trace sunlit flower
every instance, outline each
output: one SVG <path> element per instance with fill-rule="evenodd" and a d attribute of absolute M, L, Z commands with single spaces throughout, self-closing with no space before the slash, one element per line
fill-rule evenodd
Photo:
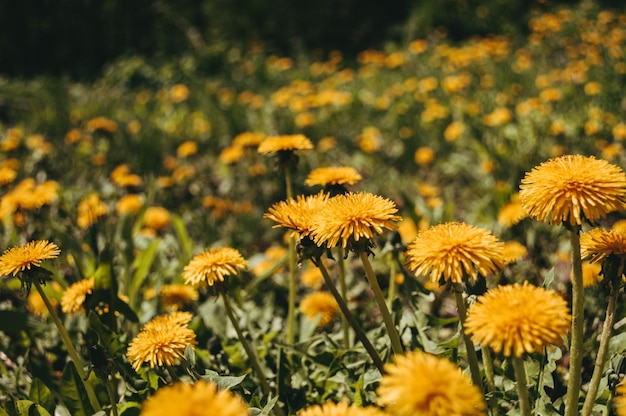
<path fill-rule="evenodd" d="M 458 121 L 454 121 L 448 125 L 444 131 L 444 139 L 449 142 L 453 142 L 457 140 L 462 136 L 465 131 L 465 126 L 463 122 Z"/>
<path fill-rule="evenodd" d="M 143 205 L 143 201 L 140 195 L 134 194 L 129 194 L 121 197 L 118 201 L 116 205 L 116 210 L 120 215 L 124 215 L 137 214 L 141 209 Z"/>
<path fill-rule="evenodd" d="M 260 154 L 269 154 L 284 151 L 309 150 L 313 148 L 313 143 L 307 137 L 302 134 L 296 134 L 292 135 L 268 136 L 259 145 L 257 149 Z"/>
<path fill-rule="evenodd" d="M 519 195 L 523 205 L 530 215 L 540 221 L 555 224 L 567 222 L 572 225 L 581 224 L 584 219 L 592 221 L 605 217 L 608 212 L 623 210 L 626 206 L 626 174 L 617 166 L 611 164 L 604 160 L 578 155 L 568 155 L 548 160 L 527 173 L 521 183 Z"/>
<path fill-rule="evenodd" d="M 83 306 L 87 296 L 93 293 L 95 286 L 95 280 L 92 276 L 92 278 L 82 280 L 74 283 L 67 288 L 63 294 L 61 301 L 61 308 L 63 313 L 70 314 L 79 313 L 83 311 Z"/>
<path fill-rule="evenodd" d="M 626 260 L 626 234 L 619 231 L 596 228 L 588 232 L 582 233 L 580 237 L 581 254 L 581 258 L 585 259 L 588 258 L 591 263 L 601 263 L 611 256 L 618 257 Z"/>
<path fill-rule="evenodd" d="M 40 267 L 42 261 L 58 257 L 60 250 L 57 245 L 46 240 L 36 240 L 20 246 L 11 248 L 5 251 L 0 258 L 0 274 L 5 276 L 12 275 L 14 276 L 25 270 L 29 270 L 33 267 Z"/>
<path fill-rule="evenodd" d="M 506 356 L 514 355 L 520 358 L 524 353 L 543 352 L 544 347 L 550 345 L 561 345 L 570 328 L 571 317 L 567 303 L 560 295 L 553 291 L 531 285 L 526 282 L 522 285 L 517 284 L 497 287 L 488 291 L 477 299 L 468 310 L 465 326 L 465 332 L 470 335 L 474 342 L 490 348 L 497 353 L 501 352 Z"/>
<path fill-rule="evenodd" d="M 476 281 L 478 274 L 486 276 L 499 270 L 504 266 L 503 251 L 503 244 L 490 231 L 460 222 L 453 222 L 436 225 L 419 233 L 416 239 L 408 245 L 406 254 L 408 267 L 418 276 L 423 275 L 429 275 L 431 282 L 450 281 L 457 283 L 462 283 L 464 276 Z"/>
<path fill-rule="evenodd" d="M 162 286 L 159 292 L 159 297 L 164 308 L 172 310 L 178 310 L 182 308 L 186 305 L 190 304 L 198 300 L 199 296 L 198 292 L 194 287 L 184 284 L 171 284 Z"/>
<path fill-rule="evenodd" d="M 498 223 L 506 227 L 510 227 L 520 222 L 528 216 L 528 215 L 524 207 L 517 196 L 513 198 L 512 197 L 511 201 L 502 206 L 498 213 Z"/>
<path fill-rule="evenodd" d="M 346 401 L 342 401 L 338 403 L 328 401 L 322 404 L 313 405 L 306 407 L 298 412 L 295 416 L 385 416 L 386 414 L 379 408 L 372 406 L 362 407 L 355 404 L 350 404 Z"/>
<path fill-rule="evenodd" d="M 186 326 L 191 318 L 191 314 L 177 312 L 167 315 L 161 315 L 146 323 L 142 329 L 130 343 L 128 347 L 126 355 L 133 368 L 137 371 L 140 369 L 143 363 L 147 362 L 151 368 L 175 365 L 178 361 L 184 357 L 184 352 L 187 346 L 191 346 L 197 343 L 195 333 Z"/>
<path fill-rule="evenodd" d="M 339 313 L 340 311 L 339 307 L 334 297 L 329 292 L 321 291 L 316 291 L 305 296 L 300 303 L 299 309 L 309 320 L 313 320 L 318 316 L 320 316 L 318 326 L 323 327 L 331 323 Z"/>
<path fill-rule="evenodd" d="M 53 180 L 49 180 L 35 185 L 34 181 L 29 184 L 28 191 L 26 188 L 16 187 L 15 191 L 19 192 L 19 197 L 17 198 L 18 206 L 23 209 L 28 211 L 37 209 L 43 206 L 52 204 L 58 197 L 58 193 L 59 183 Z"/>
<path fill-rule="evenodd" d="M 247 267 L 247 263 L 238 250 L 228 247 L 214 248 L 208 249 L 196 255 L 184 269 L 183 276 L 187 284 L 198 285 L 205 284 L 212 286 L 224 281 L 227 276 L 238 274 L 238 269 L 243 269 Z"/>
<path fill-rule="evenodd" d="M 458 366 L 446 359 L 420 351 L 414 351 L 403 355 L 394 355 L 394 362 L 385 364 L 385 372 L 376 391 L 378 398 L 377 403 L 385 408 L 388 413 L 397 416 L 439 416 L 443 415 L 472 416 L 485 415 L 485 402 L 481 392 L 462 371 Z"/>
<path fill-rule="evenodd" d="M 143 221 L 145 226 L 153 230 L 160 230 L 170 225 L 171 220 L 171 216 L 168 210 L 162 207 L 148 207 L 144 214 Z"/>
<path fill-rule="evenodd" d="M 527 255 L 528 252 L 527 247 L 516 241 L 508 241 L 504 243 L 503 252 L 503 259 L 505 264 L 513 263 L 523 258 Z"/>
<path fill-rule="evenodd" d="M 341 194 L 331 198 L 312 216 L 312 239 L 320 247 L 324 245 L 329 248 L 337 246 L 340 241 L 343 248 L 347 247 L 349 242 L 358 243 L 360 239 L 371 240 L 376 235 L 382 233 L 385 229 L 396 229 L 396 223 L 402 218 L 394 214 L 398 212 L 395 203 L 383 197 L 366 192 Z"/>
<path fill-rule="evenodd" d="M 602 271 L 602 265 L 597 263 L 591 263 L 585 260 L 582 264 L 582 275 L 583 287 L 590 287 L 603 280 Z"/>
<path fill-rule="evenodd" d="M 186 85 L 182 84 L 174 84 L 170 89 L 169 93 L 171 98 L 172 102 L 177 103 L 183 102 L 188 98 L 189 94 L 189 89 Z"/>
<path fill-rule="evenodd" d="M 17 175 L 17 174 L 16 170 L 10 167 L 6 166 L 0 166 L 0 185 L 5 185 L 12 182 L 16 179 Z"/>
<path fill-rule="evenodd" d="M 232 145 L 234 146 L 229 146 L 223 149 L 220 153 L 218 157 L 221 162 L 227 164 L 232 164 L 240 160 L 244 157 L 244 149 L 242 146 L 238 146 Z"/>
<path fill-rule="evenodd" d="M 329 195 L 321 192 L 311 196 L 303 196 L 299 195 L 294 199 L 283 201 L 276 203 L 270 207 L 264 217 L 277 223 L 273 228 L 282 227 L 292 229 L 294 237 L 301 238 L 309 236 L 313 229 L 313 218 L 314 214 L 324 207 L 329 199 Z"/>
<path fill-rule="evenodd" d="M 300 276 L 300 280 L 304 286 L 309 287 L 315 289 L 320 289 L 324 282 L 323 276 L 319 268 L 315 267 L 308 267 L 302 271 Z"/>
<path fill-rule="evenodd" d="M 359 182 L 363 178 L 356 169 L 346 166 L 341 167 L 324 167 L 315 169 L 309 173 L 304 183 L 308 186 L 323 185 L 321 186 L 332 185 L 353 185 Z"/>
<path fill-rule="evenodd" d="M 99 199 L 98 194 L 92 194 L 79 202 L 77 209 L 78 213 L 77 223 L 81 229 L 87 229 L 92 225 L 100 218 L 108 214 L 108 209 L 105 203 Z"/>
<path fill-rule="evenodd" d="M 140 416 L 168 416 L 172 415 L 185 416 L 249 416 L 248 407 L 240 397 L 226 389 L 220 389 L 211 381 L 200 380 L 192 384 L 180 382 L 165 386 L 157 390 L 155 394 L 142 403 Z"/>

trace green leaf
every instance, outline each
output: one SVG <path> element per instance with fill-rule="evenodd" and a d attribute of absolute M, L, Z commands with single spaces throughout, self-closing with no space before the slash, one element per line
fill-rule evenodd
<path fill-rule="evenodd" d="M 246 375 L 238 376 L 221 376 L 216 372 L 209 370 L 205 370 L 205 375 L 201 377 L 205 380 L 213 382 L 217 385 L 218 389 L 229 389 L 233 387 L 238 385 L 245 379 Z"/>
<path fill-rule="evenodd" d="M 51 414 L 44 408 L 40 406 L 36 403 L 30 400 L 17 400 L 16 407 L 17 411 L 20 416 L 51 416 Z"/>
<path fill-rule="evenodd" d="M 138 416 L 140 413 L 141 408 L 141 404 L 136 402 L 128 402 L 124 404 L 118 409 L 118 412 L 119 416 Z"/>
<path fill-rule="evenodd" d="M 544 288 L 549 289 L 551 289 L 555 276 L 555 269 L 553 266 L 553 268 L 549 270 L 544 278 L 544 282 L 543 284 Z"/>
<path fill-rule="evenodd" d="M 62 375 L 61 382 L 60 391 L 63 402 L 73 416 L 88 416 L 94 414 L 93 409 L 89 403 L 87 394 L 82 381 L 73 362 L 69 361 L 66 365 Z"/>
<path fill-rule="evenodd" d="M 161 239 L 155 239 L 147 248 L 139 253 L 132 265 L 132 269 L 135 270 L 131 282 L 128 295 L 130 300 L 129 303 L 132 307 L 138 290 L 146 279 L 157 254 L 157 250 L 161 242 Z"/>
<path fill-rule="evenodd" d="M 180 216 L 176 215 L 172 215 L 172 224 L 180 245 L 183 257 L 180 262 L 184 264 L 188 262 L 191 258 L 193 248 L 193 244 L 191 239 L 188 234 L 184 223 Z"/>
<path fill-rule="evenodd" d="M 50 389 L 39 379 L 37 378 L 32 382 L 29 394 L 29 398 L 33 401 L 37 403 L 45 409 L 48 413 L 54 413 L 55 403 L 54 398 Z"/>

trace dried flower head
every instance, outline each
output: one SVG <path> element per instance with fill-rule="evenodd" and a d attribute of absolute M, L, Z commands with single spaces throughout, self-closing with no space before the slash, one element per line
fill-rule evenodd
<path fill-rule="evenodd" d="M 426 416 L 459 415 L 469 416 L 478 415 L 484 415 L 485 405 L 483 396 L 479 388 L 473 385 L 470 380 L 459 367 L 446 359 L 419 351 L 415 351 L 402 355 L 394 355 L 394 362 L 385 365 L 385 373 L 376 392 L 378 397 L 378 404 L 384 406 L 387 412 L 396 416 L 410 416 L 421 415 Z"/>
<path fill-rule="evenodd" d="M 363 178 L 356 169 L 346 166 L 342 166 L 340 167 L 324 167 L 315 169 L 309 173 L 305 181 L 305 185 L 312 187 L 318 185 L 324 186 L 331 185 L 353 185 L 359 182 Z"/>
<path fill-rule="evenodd" d="M 310 320 L 314 320 L 319 316 L 320 318 L 317 326 L 324 327 L 330 324 L 335 318 L 339 314 L 340 310 L 336 300 L 329 292 L 321 291 L 316 291 L 305 296 L 300 303 L 299 310 Z"/>
<path fill-rule="evenodd" d="M 67 314 L 75 314 L 83 311 L 83 306 L 86 299 L 87 295 L 92 294 L 95 287 L 95 280 L 92 276 L 92 278 L 82 280 L 74 283 L 67 288 L 64 293 L 61 300 L 61 307 L 63 312 Z"/>
<path fill-rule="evenodd" d="M 327 204 L 329 195 L 324 193 L 317 193 L 319 194 L 308 196 L 303 196 L 299 195 L 294 199 L 290 199 L 278 202 L 268 209 L 268 213 L 264 214 L 264 217 L 277 223 L 273 228 L 283 227 L 293 230 L 292 235 L 297 238 L 301 238 L 309 236 L 312 231 L 314 214 Z"/>
<path fill-rule="evenodd" d="M 248 407 L 240 397 L 226 389 L 221 390 L 211 381 L 198 380 L 193 384 L 179 382 L 161 388 L 144 402 L 141 409 L 140 416 L 169 416 L 173 415 L 184 416 L 249 416 Z"/>
<path fill-rule="evenodd" d="M 320 405 L 313 405 L 306 407 L 298 412 L 296 416 L 382 416 L 387 415 L 380 409 L 373 406 L 362 407 L 354 404 L 350 404 L 346 401 L 342 401 L 338 403 L 328 401 Z"/>
<path fill-rule="evenodd" d="M 11 248 L 5 251 L 0 258 L 0 275 L 16 275 L 20 272 L 31 269 L 31 267 L 40 267 L 42 261 L 48 259 L 56 258 L 60 254 L 60 250 L 57 245 L 46 240 L 36 240 L 20 246 Z"/>
<path fill-rule="evenodd" d="M 523 205 L 530 215 L 540 221 L 555 224 L 567 223 L 571 225 L 581 225 L 583 220 L 594 221 L 601 218 L 605 218 L 607 213 L 620 210 L 626 209 L 626 175 L 621 168 L 604 160 L 578 155 L 567 155 L 548 160 L 527 173 L 521 183 L 519 195 Z"/>
<path fill-rule="evenodd" d="M 488 291 L 477 299 L 468 310 L 465 326 L 465 332 L 471 335 L 472 340 L 477 343 L 490 348 L 497 353 L 501 352 L 506 356 L 514 355 L 520 358 L 524 353 L 543 352 L 544 346 L 562 344 L 563 338 L 570 329 L 571 317 L 567 303 L 560 295 L 553 291 L 531 285 L 526 282 L 522 285 L 517 284 L 497 287 Z"/>
<path fill-rule="evenodd" d="M 196 255 L 184 269 L 183 276 L 187 284 L 198 285 L 204 284 L 211 286 L 224 282 L 225 278 L 230 275 L 236 275 L 239 269 L 243 269 L 247 267 L 247 263 L 238 250 L 228 247 L 221 248 L 212 248 Z"/>
<path fill-rule="evenodd" d="M 191 314 L 180 312 L 175 312 L 171 314 L 158 316 L 146 324 L 133 340 L 129 344 L 126 355 L 133 368 L 138 371 L 143 363 L 147 362 L 151 368 L 165 366 L 173 366 L 184 357 L 184 352 L 187 346 L 191 346 L 197 344 L 195 333 L 186 326 L 191 318 Z"/>
<path fill-rule="evenodd" d="M 450 281 L 454 283 L 462 283 L 464 276 L 476 281 L 478 275 L 486 276 L 501 269 L 504 265 L 503 252 L 503 244 L 490 231 L 461 222 L 455 222 L 436 225 L 418 233 L 416 239 L 408 245 L 406 254 L 408 268 L 417 275 L 429 276 L 431 282 Z"/>
<path fill-rule="evenodd" d="M 313 149 L 313 143 L 307 137 L 302 134 L 295 134 L 293 135 L 283 135 L 266 137 L 258 146 L 257 151 L 261 154 L 270 154 L 285 151 L 308 150 Z"/>
<path fill-rule="evenodd" d="M 366 245 L 371 246 L 374 236 L 380 234 L 386 229 L 396 229 L 396 222 L 402 218 L 396 215 L 397 209 L 394 202 L 383 197 L 366 192 L 341 194 L 331 198 L 312 216 L 312 239 L 319 246 L 334 247 L 340 244 L 344 248 L 354 249 L 356 244 L 365 240 Z"/>

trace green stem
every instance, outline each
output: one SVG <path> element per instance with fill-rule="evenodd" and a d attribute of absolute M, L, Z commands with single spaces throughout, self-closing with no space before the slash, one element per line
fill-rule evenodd
<path fill-rule="evenodd" d="M 291 236 L 289 240 L 288 264 L 289 266 L 288 299 L 287 330 L 287 344 L 291 346 L 294 344 L 295 338 L 295 322 L 296 300 L 296 278 L 297 258 L 295 237 Z M 286 187 L 287 199 L 293 199 L 292 179 L 291 170 L 288 164 L 284 168 L 285 179 Z"/>
<path fill-rule="evenodd" d="M 338 250 L 339 277 L 341 296 L 343 299 L 347 299 L 347 293 L 346 274 L 344 256 L 344 251 L 342 247 L 338 247 L 337 252 Z M 342 322 L 343 344 L 347 350 L 350 346 L 350 326 L 345 315 L 343 313 L 341 317 Z"/>
<path fill-rule="evenodd" d="M 367 337 L 365 333 L 350 311 L 346 303 L 337 290 L 328 273 L 328 272 L 321 259 L 311 259 L 313 263 L 317 266 L 321 273 L 329 290 L 336 300 L 341 311 L 348 321 L 355 333 L 356 338 L 361 342 L 371 358 L 374 364 L 382 375 L 384 364 L 378 353 Z"/>
<path fill-rule="evenodd" d="M 461 330 L 464 341 L 466 347 L 468 363 L 470 368 L 471 377 L 474 384 L 483 392 L 482 378 L 480 372 L 476 351 L 470 337 L 464 332 L 465 321 L 467 312 L 465 301 L 463 294 L 464 293 L 462 285 L 459 283 L 453 283 L 453 289 L 461 323 Z"/>
<path fill-rule="evenodd" d="M 82 381 L 84 386 L 90 403 L 95 412 L 99 412 L 101 408 L 94 390 L 90 383 L 87 380 L 88 376 L 83 367 L 82 363 L 65 327 L 62 323 L 55 310 L 37 279 L 33 279 L 33 283 L 45 304 L 48 310 L 50 315 L 58 330 L 71 358 Z"/>
<path fill-rule="evenodd" d="M 394 354 L 403 354 L 403 347 L 392 317 L 387 306 L 383 293 L 379 285 L 366 252 L 362 250 L 359 255 L 364 266 L 369 283 L 374 293 L 374 296 L 377 302 L 390 339 L 392 348 Z"/>
<path fill-rule="evenodd" d="M 487 393 L 491 393 L 495 392 L 495 384 L 493 362 L 490 350 L 488 348 L 482 347 L 482 358 L 485 375 Z M 490 396 L 488 401 L 492 416 L 498 416 L 498 404 L 495 396 Z"/>
<path fill-rule="evenodd" d="M 577 416 L 579 411 L 578 406 L 581 383 L 581 376 L 583 352 L 584 306 L 582 275 L 582 263 L 580 249 L 580 235 L 581 225 L 573 225 L 570 231 L 570 235 L 572 255 L 572 265 L 573 269 L 572 278 L 572 314 L 571 335 L 569 375 L 566 398 L 566 407 L 565 416 Z"/>
<path fill-rule="evenodd" d="M 521 357 L 513 356 L 512 358 L 512 362 L 514 369 L 515 376 L 518 395 L 518 399 L 520 407 L 520 414 L 523 416 L 530 416 L 531 412 L 527 384 L 527 380 L 524 361 Z"/>
<path fill-rule="evenodd" d="M 615 318 L 616 307 L 619 294 L 619 287 L 623 268 L 623 264 L 618 271 L 617 276 L 610 276 L 611 280 L 610 294 L 607 307 L 606 315 L 601 335 L 598 352 L 596 358 L 594 369 L 582 410 L 581 416 L 590 416 L 597 396 L 599 385 L 602 377 L 608 351 L 611 334 Z"/>
<path fill-rule="evenodd" d="M 397 266 L 394 257 L 393 259 L 394 253 L 390 253 L 391 258 L 390 267 L 390 277 L 388 293 L 387 298 L 388 307 L 392 308 L 394 298 L 395 298 L 396 281 L 395 277 L 397 270 Z"/>

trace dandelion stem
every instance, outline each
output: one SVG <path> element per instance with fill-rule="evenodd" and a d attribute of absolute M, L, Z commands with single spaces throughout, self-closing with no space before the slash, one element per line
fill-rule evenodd
<path fill-rule="evenodd" d="M 459 283 L 453 283 L 453 289 L 461 323 L 461 330 L 467 353 L 468 362 L 473 383 L 482 391 L 483 389 L 482 380 L 478 363 L 478 360 L 474 345 L 470 338 L 464 331 L 465 322 L 467 311 L 465 300 L 463 296 L 463 286 Z"/>
<path fill-rule="evenodd" d="M 390 277 L 388 293 L 387 297 L 387 301 L 389 308 L 392 308 L 393 301 L 395 297 L 396 281 L 395 277 L 397 269 L 397 265 L 394 257 L 395 253 L 392 252 L 388 254 L 391 258 L 390 267 Z"/>
<path fill-rule="evenodd" d="M 314 264 L 321 272 L 328 289 L 335 298 L 342 313 L 346 318 L 354 331 L 357 339 L 361 342 L 371 358 L 374 364 L 382 375 L 383 373 L 383 362 L 378 353 L 367 337 L 365 333 L 348 308 L 346 303 L 337 290 L 329 275 L 327 269 L 319 258 L 317 259 L 311 259 Z"/>
<path fill-rule="evenodd" d="M 515 376 L 518 395 L 518 399 L 520 407 L 520 414 L 523 416 L 530 416 L 531 412 L 529 399 L 529 395 L 527 385 L 527 380 L 524 361 L 521 357 L 513 356 L 512 358 L 512 362 L 514 369 Z"/>
<path fill-rule="evenodd" d="M 288 293 L 287 335 L 287 345 L 293 345 L 295 340 L 295 319 L 296 297 L 296 269 L 297 265 L 296 250 L 296 244 L 295 237 L 291 236 L 289 240 L 289 256 L 288 260 L 289 270 Z M 284 169 L 287 199 L 293 199 L 292 178 L 291 170 L 289 164 L 285 164 Z"/>
<path fill-rule="evenodd" d="M 599 386 L 601 380 L 608 351 L 609 343 L 611 336 L 612 329 L 615 319 L 615 314 L 617 302 L 619 295 L 620 282 L 623 269 L 623 262 L 619 268 L 618 273 L 614 276 L 608 276 L 611 280 L 611 284 L 610 288 L 611 292 L 608 301 L 605 320 L 602 331 L 597 355 L 592 376 L 582 410 L 581 416 L 590 416 L 596 399 Z"/>
<path fill-rule="evenodd" d="M 344 299 L 348 298 L 347 297 L 346 270 L 345 269 L 344 252 L 342 247 L 338 247 L 339 280 L 341 296 Z M 343 313 L 341 317 L 342 322 L 343 342 L 344 348 L 348 349 L 350 346 L 350 331 L 349 333 L 350 326 L 345 315 Z"/>
<path fill-rule="evenodd" d="M 392 349 L 395 354 L 403 354 L 403 349 L 400 337 L 397 331 L 392 317 L 387 306 L 384 296 L 376 278 L 375 274 L 369 261 L 367 253 L 364 251 L 360 251 L 359 255 L 364 266 L 367 278 L 374 293 L 374 296 L 377 302 L 391 342 Z"/>
<path fill-rule="evenodd" d="M 487 393 L 491 393 L 495 391 L 495 386 L 494 373 L 493 362 L 489 348 L 482 347 L 482 358 L 485 375 Z M 488 401 L 492 416 L 498 416 L 498 408 L 497 404 L 496 397 L 490 397 Z"/>
<path fill-rule="evenodd" d="M 58 330 L 71 358 L 82 381 L 90 403 L 95 412 L 99 412 L 101 408 L 94 390 L 88 380 L 88 376 L 84 369 L 79 356 L 72 342 L 66 329 L 57 314 L 55 310 L 37 279 L 33 279 L 33 284 L 40 295 L 49 312 L 50 315 Z"/>
<path fill-rule="evenodd" d="M 571 334 L 570 357 L 569 378 L 567 387 L 565 416 L 574 416 L 578 415 L 578 402 L 581 383 L 582 356 L 584 320 L 584 305 L 582 275 L 582 263 L 580 249 L 580 225 L 573 225 L 570 231 L 570 235 L 572 255 L 572 319 Z"/>
<path fill-rule="evenodd" d="M 261 367 L 256 353 L 255 351 L 245 337 L 240 327 L 227 294 L 222 292 L 222 297 L 227 315 L 233 326 L 242 345 L 248 356 L 248 358 L 252 367 L 257 374 L 262 389 L 265 394 L 269 396 L 271 395 L 271 388 Z M 278 404 L 274 408 L 278 416 L 283 416 L 283 412 Z"/>

